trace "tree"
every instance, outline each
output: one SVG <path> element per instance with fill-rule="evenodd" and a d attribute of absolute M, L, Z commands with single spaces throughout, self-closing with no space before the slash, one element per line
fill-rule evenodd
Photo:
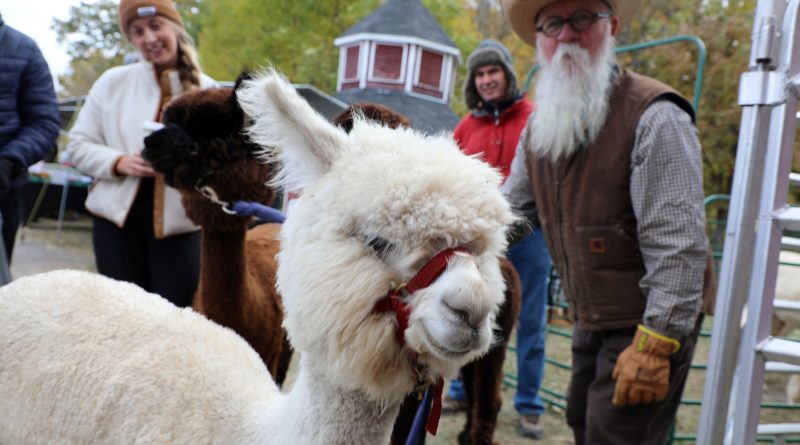
<path fill-rule="evenodd" d="M 202 0 L 172 0 L 175 2 L 176 8 L 181 15 L 186 29 L 186 30 L 196 43 L 201 29 L 201 24 L 199 18 L 202 14 L 203 9 L 207 3 Z"/>
<path fill-rule="evenodd" d="M 69 16 L 66 20 L 53 19 L 52 29 L 56 32 L 58 42 L 66 47 L 67 54 L 73 59 L 85 59 L 100 52 L 110 58 L 123 56 L 124 51 L 131 49 L 125 46 L 124 37 L 119 29 L 117 15 L 118 2 L 111 0 L 100 0 L 95 3 L 81 1 L 80 5 L 70 7 Z"/>
<path fill-rule="evenodd" d="M 198 36 L 202 63 L 206 71 L 213 77 L 221 79 L 234 79 L 242 69 L 272 63 L 297 83 L 310 83 L 325 91 L 331 92 L 335 89 L 339 54 L 333 43 L 335 38 L 379 7 L 381 2 L 377 0 L 358 0 L 354 1 L 330 0 L 323 2 L 308 0 L 288 2 L 276 0 L 217 0 L 203 4 L 199 21 L 203 29 Z M 463 0 L 422 0 L 465 56 L 485 37 L 492 37 L 488 33 L 498 33 L 503 38 L 513 42 L 512 34 L 502 18 L 497 0 L 484 0 L 471 6 Z M 464 110 L 459 91 L 452 103 L 457 112 Z M 484 34 L 473 24 L 476 19 L 482 19 Z M 465 68 L 461 66 L 458 78 L 463 77 Z M 520 43 L 514 42 L 512 46 L 521 47 Z"/>
<path fill-rule="evenodd" d="M 99 76 L 101 74 L 110 67 L 118 65 L 122 63 L 122 55 L 109 57 L 98 50 L 82 58 L 74 58 L 70 61 L 68 73 L 58 76 L 58 80 L 62 88 L 59 94 L 63 97 L 72 97 L 85 95 Z"/>
<path fill-rule="evenodd" d="M 695 35 L 704 42 L 708 56 L 697 113 L 697 128 L 703 150 L 705 191 L 707 195 L 730 192 L 741 114 L 737 101 L 740 76 L 747 68 L 750 49 L 750 39 L 755 3 L 742 1 L 723 4 L 717 1 L 706 2 L 698 0 L 658 0 L 643 4 L 631 25 L 619 38 L 623 43 L 648 41 L 679 35 Z M 687 97 L 692 98 L 696 74 L 698 51 L 692 44 L 673 45 L 631 56 L 627 65 L 640 72 L 651 75 L 676 88 Z"/>
<path fill-rule="evenodd" d="M 201 60 L 205 71 L 215 78 L 229 80 L 234 79 L 242 69 L 272 64 L 285 73 L 295 82 L 312 84 L 326 91 L 332 91 L 335 87 L 338 64 L 338 53 L 333 45 L 334 38 L 364 16 L 377 5 L 377 0 L 330 0 L 322 2 L 313 0 L 297 0 L 289 2 L 278 0 L 216 0 L 201 7 L 200 24 L 202 29 L 198 36 Z"/>

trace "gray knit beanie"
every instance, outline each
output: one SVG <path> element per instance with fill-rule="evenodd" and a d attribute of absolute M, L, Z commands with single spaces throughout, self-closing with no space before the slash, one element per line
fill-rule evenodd
<path fill-rule="evenodd" d="M 467 60 L 467 66 L 469 74 L 464 84 L 464 96 L 467 107 L 471 110 L 478 108 L 481 104 L 481 99 L 475 87 L 474 80 L 474 75 L 476 70 L 481 67 L 492 64 L 497 64 L 501 66 L 505 72 L 508 88 L 504 99 L 508 99 L 515 98 L 519 93 L 517 85 L 517 81 L 512 62 L 511 55 L 507 48 L 495 40 L 487 39 L 480 43 L 478 47 L 470 54 Z"/>

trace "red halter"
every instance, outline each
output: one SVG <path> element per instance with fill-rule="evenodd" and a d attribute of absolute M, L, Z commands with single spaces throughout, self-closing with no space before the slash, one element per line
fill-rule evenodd
<path fill-rule="evenodd" d="M 427 262 L 408 283 L 388 292 L 386 296 L 376 302 L 373 311 L 377 313 L 388 312 L 395 312 L 398 326 L 396 333 L 398 341 L 401 346 L 405 345 L 404 333 L 408 327 L 410 312 L 410 305 L 406 302 L 404 297 L 410 297 L 417 291 L 429 286 L 444 272 L 450 259 L 458 252 L 469 253 L 466 247 L 449 248 L 440 252 Z M 430 414 L 427 425 L 427 431 L 436 436 L 442 405 L 441 399 L 444 381 L 441 376 L 436 379 Z M 429 386 L 429 382 L 425 382 L 425 386 Z"/>

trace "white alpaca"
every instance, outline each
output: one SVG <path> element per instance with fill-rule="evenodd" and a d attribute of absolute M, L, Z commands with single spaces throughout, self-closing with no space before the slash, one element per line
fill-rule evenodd
<path fill-rule="evenodd" d="M 427 137 L 410 130 L 391 130 L 358 120 L 348 136 L 315 113 L 284 78 L 271 70 L 249 83 L 240 94 L 240 103 L 254 122 L 249 134 L 282 165 L 278 181 L 289 189 L 304 189 L 281 233 L 282 245 L 276 279 L 286 307 L 284 324 L 296 351 L 301 355 L 299 376 L 289 394 L 281 394 L 255 352 L 238 336 L 187 309 L 181 310 L 134 286 L 87 273 L 61 271 L 20 279 L 0 289 L 0 444 L 119 444 L 386 444 L 401 401 L 420 380 L 432 381 L 440 376 L 453 377 L 462 365 L 488 350 L 495 310 L 503 299 L 503 283 L 497 258 L 505 247 L 505 230 L 514 217 L 497 189 L 501 178 L 481 161 L 462 155 L 448 136 Z M 406 299 L 410 306 L 409 326 L 399 343 L 395 313 L 373 310 L 390 289 L 408 281 L 436 253 L 454 247 L 464 247 L 469 253 L 454 253 L 440 277 Z"/>

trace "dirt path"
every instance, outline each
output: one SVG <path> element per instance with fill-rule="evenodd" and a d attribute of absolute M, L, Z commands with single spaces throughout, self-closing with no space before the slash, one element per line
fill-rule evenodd
<path fill-rule="evenodd" d="M 56 229 L 57 225 L 55 220 L 42 218 L 34 222 L 30 226 L 21 228 L 18 234 L 10 267 L 12 276 L 16 278 L 57 269 L 69 268 L 94 271 L 95 267 L 91 241 L 91 221 L 89 217 L 81 216 L 71 221 L 65 221 L 60 233 Z"/>

